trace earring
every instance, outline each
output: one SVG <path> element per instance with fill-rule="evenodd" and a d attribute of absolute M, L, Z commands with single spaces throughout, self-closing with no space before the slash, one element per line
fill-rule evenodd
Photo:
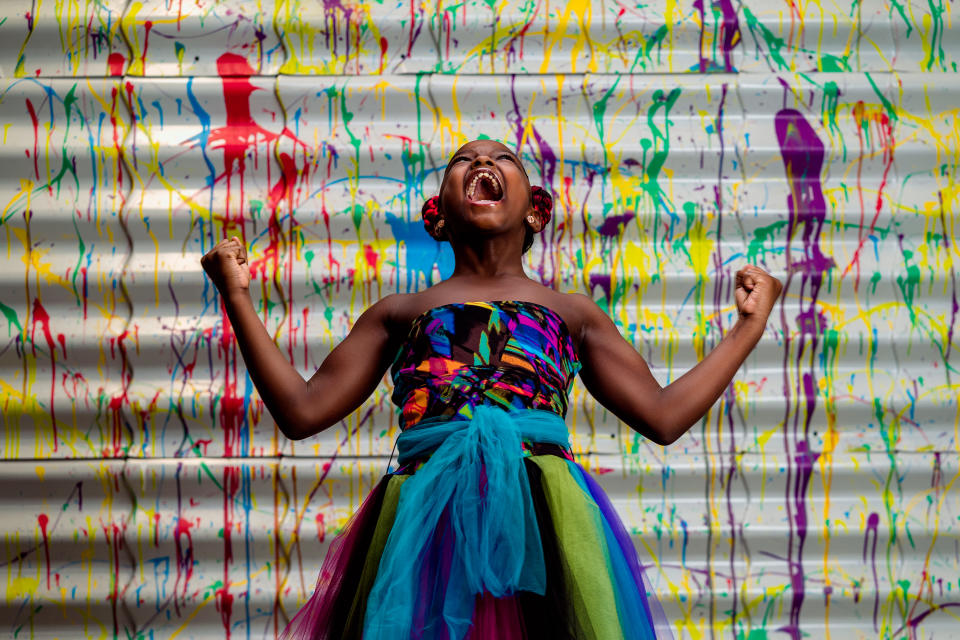
<path fill-rule="evenodd" d="M 530 215 L 526 217 L 526 221 L 531 225 L 533 225 L 536 223 L 536 219 L 534 216 Z"/>
<path fill-rule="evenodd" d="M 441 232 L 445 224 L 445 221 L 442 217 L 436 224 L 434 228 L 435 233 L 438 234 Z"/>

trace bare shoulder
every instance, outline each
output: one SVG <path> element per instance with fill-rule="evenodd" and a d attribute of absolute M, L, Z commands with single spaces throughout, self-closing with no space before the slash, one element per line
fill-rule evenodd
<path fill-rule="evenodd" d="M 410 309 L 414 307 L 416 294 L 389 294 L 374 303 L 365 310 L 361 316 L 361 321 L 372 322 L 382 324 L 384 328 L 393 333 L 401 327 Z"/>
<path fill-rule="evenodd" d="M 553 292 L 550 307 L 558 313 L 563 319 L 578 346 L 582 343 L 587 333 L 611 322 L 606 314 L 591 297 L 580 293 L 565 293 Z"/>
<path fill-rule="evenodd" d="M 393 335 L 404 335 L 416 317 L 432 306 L 436 306 L 435 295 L 427 294 L 427 290 L 422 292 L 412 293 L 401 293 L 389 294 L 372 305 L 364 312 L 363 316 L 380 323 Z"/>

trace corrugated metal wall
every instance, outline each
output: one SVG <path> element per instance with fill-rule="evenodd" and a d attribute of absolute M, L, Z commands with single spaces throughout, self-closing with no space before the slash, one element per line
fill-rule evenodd
<path fill-rule="evenodd" d="M 557 195 L 557 218 L 528 256 L 529 271 L 560 290 L 592 293 L 666 384 L 698 360 L 734 321 L 733 273 L 748 260 L 768 268 L 788 285 L 761 343 L 716 407 L 686 436 L 665 450 L 627 432 L 578 387 L 568 419 L 580 458 L 616 500 L 680 638 L 960 638 L 960 476 L 957 366 L 958 97 L 956 17 L 948 0 L 671 0 L 663 3 L 520 0 L 441 2 L 18 0 L 0 6 L 2 164 L 0 254 L 3 594 L 1 632 L 16 638 L 271 638 L 309 594 L 328 543 L 385 469 L 396 431 L 386 383 L 353 417 L 321 436 L 296 444 L 282 438 L 258 399 L 198 258 L 220 238 L 239 233 L 254 258 L 254 297 L 280 348 L 308 376 L 366 306 L 387 293 L 419 289 L 451 270 L 450 253 L 423 234 L 418 212 L 452 151 L 466 140 L 487 135 L 519 149 L 529 169 Z"/>

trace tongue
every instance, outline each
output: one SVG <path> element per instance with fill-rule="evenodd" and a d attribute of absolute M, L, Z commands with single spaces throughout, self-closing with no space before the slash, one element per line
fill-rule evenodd
<path fill-rule="evenodd" d="M 480 179 L 475 190 L 475 196 L 476 200 L 499 200 L 501 196 L 495 186 L 486 179 Z"/>

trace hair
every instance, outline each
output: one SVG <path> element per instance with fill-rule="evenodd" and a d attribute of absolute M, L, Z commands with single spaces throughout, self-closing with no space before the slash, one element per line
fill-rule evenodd
<path fill-rule="evenodd" d="M 547 190 L 538 185 L 532 185 L 531 190 L 531 202 L 535 212 L 541 222 L 541 229 L 545 228 L 552 218 L 553 198 Z M 430 236 L 439 239 L 436 234 L 436 228 L 438 223 L 442 218 L 439 207 L 439 196 L 432 196 L 426 200 L 422 207 L 421 212 L 425 229 Z M 529 250 L 533 242 L 534 231 L 527 226 L 523 246 L 523 252 Z"/>

